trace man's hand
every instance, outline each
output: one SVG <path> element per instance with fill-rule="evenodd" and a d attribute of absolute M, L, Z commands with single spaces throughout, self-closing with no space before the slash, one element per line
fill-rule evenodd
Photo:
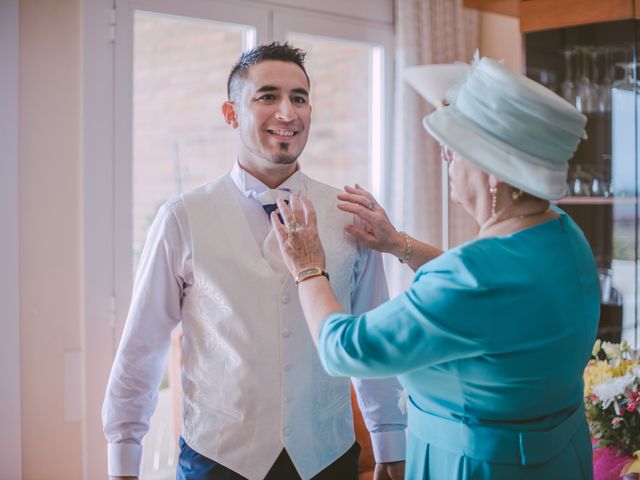
<path fill-rule="evenodd" d="M 374 480 L 403 480 L 405 471 L 405 461 L 397 461 L 399 462 L 376 463 L 374 473 Z"/>

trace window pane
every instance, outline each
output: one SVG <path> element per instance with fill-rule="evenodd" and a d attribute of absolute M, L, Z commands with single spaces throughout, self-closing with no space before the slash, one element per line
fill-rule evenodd
<path fill-rule="evenodd" d="M 370 102 L 372 81 L 371 56 L 376 47 L 365 44 L 290 32 L 286 38 L 297 47 L 307 51 L 306 66 L 311 82 L 312 125 L 308 144 L 300 159 L 303 171 L 311 177 L 340 188 L 346 184 L 358 183 L 368 188 L 371 171 L 371 149 L 370 134 L 373 108 Z"/>
<path fill-rule="evenodd" d="M 161 204 L 174 195 L 210 180 L 228 171 L 235 159 L 236 133 L 225 124 L 220 108 L 226 97 L 226 80 L 230 68 L 243 50 L 245 42 L 252 30 L 244 26 L 142 12 L 136 12 L 134 24 L 133 163 L 133 252 L 135 268 L 148 228 Z"/>
<path fill-rule="evenodd" d="M 140 12 L 134 14 L 133 97 L 133 263 L 135 268 L 149 227 L 161 204 L 171 197 L 228 172 L 235 159 L 237 133 L 224 122 L 220 108 L 226 97 L 226 81 L 229 70 L 255 31 L 244 26 Z M 151 418 L 149 432 L 144 438 L 141 479 L 152 480 L 174 478 L 177 459 L 176 433 L 174 429 L 174 404 L 166 372 L 159 393 L 156 410 Z"/>

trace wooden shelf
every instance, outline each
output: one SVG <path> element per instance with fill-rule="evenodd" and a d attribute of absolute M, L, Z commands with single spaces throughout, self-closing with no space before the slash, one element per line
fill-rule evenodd
<path fill-rule="evenodd" d="M 637 14 L 639 9 L 636 4 L 634 12 L 634 0 L 521 0 L 519 12 L 520 16 L 520 28 L 522 32 L 528 32 L 589 24 L 616 20 L 633 19 Z"/>
<path fill-rule="evenodd" d="M 508 16 L 519 17 L 519 8 L 520 0 L 464 0 L 462 5 L 466 8 L 475 9 L 486 12 L 495 13 Z"/>
<path fill-rule="evenodd" d="M 572 197 L 570 196 L 553 202 L 554 204 L 563 205 L 612 205 L 616 204 L 625 205 L 634 205 L 639 200 L 635 197 L 596 197 L 576 196 Z"/>

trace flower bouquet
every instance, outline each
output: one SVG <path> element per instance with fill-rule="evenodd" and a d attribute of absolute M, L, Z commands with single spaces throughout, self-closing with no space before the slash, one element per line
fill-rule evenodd
<path fill-rule="evenodd" d="M 585 408 L 594 445 L 594 480 L 612 480 L 625 475 L 640 473 L 640 362 L 636 352 L 631 350 L 625 341 L 619 344 L 597 341 L 593 350 L 593 357 L 588 364 L 584 374 L 585 386 Z"/>

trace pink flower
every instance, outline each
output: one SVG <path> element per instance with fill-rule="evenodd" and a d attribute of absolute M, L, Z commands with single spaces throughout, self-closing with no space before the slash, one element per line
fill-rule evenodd
<path fill-rule="evenodd" d="M 619 425 L 622 420 L 622 418 L 618 417 L 614 417 L 611 421 L 611 423 L 614 427 L 618 425 Z"/>
<path fill-rule="evenodd" d="M 631 403 L 630 401 L 626 407 L 627 412 L 633 412 L 637 407 L 637 403 L 633 401 Z"/>

